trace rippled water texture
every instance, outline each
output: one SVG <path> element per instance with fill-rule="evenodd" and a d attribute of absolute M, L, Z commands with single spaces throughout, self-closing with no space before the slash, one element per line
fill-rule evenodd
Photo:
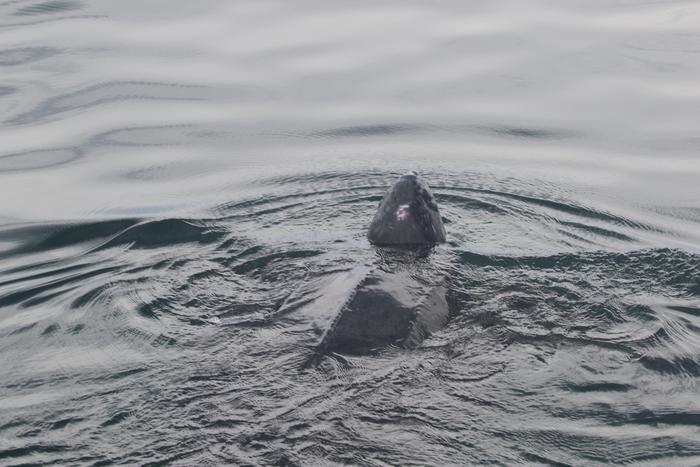
<path fill-rule="evenodd" d="M 0 2 L 0 465 L 221 464 L 326 465 L 482 464 L 593 465 L 614 463 L 700 465 L 700 6 L 693 1 L 546 1 L 338 2 L 14 1 Z M 365 355 L 326 354 L 305 367 L 320 337 L 309 321 L 311 312 L 330 320 L 354 286 L 337 278 L 358 268 L 385 269 L 391 266 L 447 278 L 450 313 L 446 326 L 413 349 L 390 347 Z M 432 187 L 444 218 L 448 243 L 419 256 L 370 246 L 364 234 L 383 193 L 405 170 L 417 170 Z"/>

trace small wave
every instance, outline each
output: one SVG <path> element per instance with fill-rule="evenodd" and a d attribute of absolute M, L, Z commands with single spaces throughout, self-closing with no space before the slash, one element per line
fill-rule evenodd
<path fill-rule="evenodd" d="M 80 149 L 74 148 L 55 148 L 51 149 L 39 150 L 3 155 L 0 155 L 0 173 L 5 172 L 20 172 L 45 169 L 61 166 L 71 163 L 83 157 L 83 153 Z"/>
<path fill-rule="evenodd" d="M 17 93 L 18 89 L 14 87 L 6 86 L 0 86 L 0 97 L 2 97 Z"/>
<path fill-rule="evenodd" d="M 209 243 L 215 241 L 224 235 L 223 231 L 211 228 L 204 224 L 183 219 L 162 219 L 142 222 L 127 228 L 98 247 L 99 250 L 125 244 L 129 244 L 131 248 L 149 248 L 193 242 L 200 243 Z"/>
<path fill-rule="evenodd" d="M 168 83 L 131 81 L 94 84 L 75 91 L 49 98 L 28 112 L 12 117 L 3 123 L 13 125 L 39 122 L 44 119 L 68 112 L 85 109 L 113 102 L 129 100 L 201 100 L 206 98 L 210 93 L 209 89 L 204 86 Z"/>
<path fill-rule="evenodd" d="M 175 125 L 171 126 L 145 127 L 140 127 L 113 129 L 94 136 L 88 144 L 93 145 L 100 145 L 128 147 L 169 146 L 176 145 L 186 140 L 185 135 L 189 125 Z"/>
<path fill-rule="evenodd" d="M 649 230 L 657 230 L 653 227 L 632 221 L 612 214 L 591 209 L 580 205 L 531 196 L 524 195 L 513 193 L 501 192 L 490 190 L 476 189 L 472 190 L 491 194 L 531 204 L 540 206 L 564 213 L 573 214 L 580 217 L 605 221 L 640 229 Z"/>
<path fill-rule="evenodd" d="M 627 46 L 631 49 L 643 51 L 650 51 L 672 53 L 700 54 L 700 35 L 692 33 L 659 33 L 659 34 L 640 36 L 631 38 L 626 41 Z"/>
<path fill-rule="evenodd" d="M 70 0 L 54 0 L 34 4 L 19 8 L 14 14 L 18 16 L 30 16 L 51 14 L 60 13 L 81 9 L 83 5 L 79 2 Z"/>
<path fill-rule="evenodd" d="M 559 221 L 560 224 L 567 227 L 570 227 L 589 233 L 628 242 L 634 241 L 634 239 L 624 234 L 608 229 L 591 225 L 584 224 L 576 222 Z"/>
<path fill-rule="evenodd" d="M 311 257 L 319 255 L 323 253 L 323 251 L 317 250 L 291 250 L 283 252 L 266 254 L 265 255 L 256 257 L 233 266 L 234 271 L 239 274 L 245 274 L 253 272 L 258 272 L 274 262 L 280 260 L 285 260 Z"/>
<path fill-rule="evenodd" d="M 645 368 L 662 374 L 694 377 L 695 378 L 700 377 L 700 361 L 695 357 L 672 357 L 650 356 L 642 356 L 639 361 Z"/>
<path fill-rule="evenodd" d="M 12 242 L 15 246 L 4 254 L 9 256 L 24 253 L 32 253 L 77 245 L 111 237 L 139 222 L 136 218 L 70 224 L 53 224 L 34 225 L 12 228 L 0 233 L 0 238 Z M 22 267 L 5 272 L 12 272 L 27 269 L 27 265 Z"/>
<path fill-rule="evenodd" d="M 378 124 L 376 125 L 369 125 L 351 126 L 343 127 L 320 131 L 312 134 L 315 136 L 337 138 L 342 137 L 360 137 L 385 136 L 406 133 L 414 133 L 422 128 L 416 125 L 396 124 Z"/>
<path fill-rule="evenodd" d="M 0 52 L 0 66 L 11 66 L 22 65 L 44 59 L 60 53 L 58 49 L 44 46 L 45 47 L 27 47 L 2 50 Z"/>
<path fill-rule="evenodd" d="M 548 256 L 509 256 L 487 255 L 466 251 L 460 252 L 459 256 L 463 263 L 478 266 L 489 266 L 505 268 L 568 269 L 575 271 L 587 271 L 593 268 L 600 268 L 606 271 L 614 271 L 618 273 L 631 274 L 637 273 L 648 278 L 662 279 L 670 285 L 690 285 L 693 281 L 692 277 L 700 271 L 700 264 L 697 256 L 680 250 L 666 249 L 650 249 L 625 253 L 595 252 L 576 254 L 559 254 Z"/>
<path fill-rule="evenodd" d="M 446 193 L 436 192 L 436 200 L 441 203 L 445 203 L 451 206 L 459 206 L 469 210 L 477 209 L 478 210 L 483 210 L 492 214 L 508 214 L 507 210 L 495 203 L 464 196 Z"/>
<path fill-rule="evenodd" d="M 475 126 L 474 129 L 481 132 L 488 132 L 500 136 L 527 139 L 554 140 L 568 138 L 573 136 L 573 132 L 562 130 L 543 128 L 539 128 L 498 125 L 492 125 L 490 126 Z"/>
<path fill-rule="evenodd" d="M 69 274 L 60 279 L 54 279 L 42 285 L 27 288 L 5 294 L 0 296 L 0 307 L 21 304 L 25 307 L 29 307 L 38 305 L 46 301 L 69 292 L 88 279 L 101 275 L 112 273 L 120 269 L 114 265 L 110 267 L 97 267 L 85 272 L 73 274 Z"/>

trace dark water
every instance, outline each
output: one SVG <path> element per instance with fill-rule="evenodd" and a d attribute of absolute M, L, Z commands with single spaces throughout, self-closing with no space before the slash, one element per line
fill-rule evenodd
<path fill-rule="evenodd" d="M 86 2 L 57 0 L 0 2 L 0 465 L 223 464 L 327 465 L 478 464 L 583 465 L 630 463 L 649 465 L 699 465 L 700 454 L 700 4 L 691 1 L 381 2 Z M 389 348 L 372 356 L 326 356 L 316 368 L 300 368 L 317 339 L 300 307 L 289 307 L 289 301 L 329 303 L 344 293 L 332 279 L 361 265 L 379 265 L 392 253 L 369 246 L 365 230 L 382 195 L 399 173 L 417 169 L 433 188 L 445 219 L 448 242 L 431 253 L 426 265 L 449 278 L 454 310 L 446 326 L 416 349 Z"/>

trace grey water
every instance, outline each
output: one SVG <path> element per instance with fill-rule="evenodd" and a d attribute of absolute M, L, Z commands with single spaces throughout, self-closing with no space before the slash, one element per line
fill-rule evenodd
<path fill-rule="evenodd" d="M 683 0 L 387 1 L 151 1 L 7 0 L 0 2 L 0 465 L 606 465 L 700 465 L 700 2 Z M 381 267 L 393 252 L 368 244 L 365 231 L 383 194 L 408 169 L 419 172 L 437 197 L 448 238 L 421 261 L 450 280 L 451 311 L 446 325 L 415 348 L 390 346 L 365 355 L 327 354 L 312 367 L 302 368 L 315 342 L 306 311 L 331 316 L 348 293 L 335 279 L 359 267 Z"/>

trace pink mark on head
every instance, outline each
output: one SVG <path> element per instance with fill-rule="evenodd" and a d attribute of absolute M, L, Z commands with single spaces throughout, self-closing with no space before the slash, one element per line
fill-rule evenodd
<path fill-rule="evenodd" d="M 408 216 L 409 212 L 409 204 L 403 204 L 398 206 L 398 208 L 396 212 L 396 219 L 397 221 L 401 221 L 405 220 Z"/>

